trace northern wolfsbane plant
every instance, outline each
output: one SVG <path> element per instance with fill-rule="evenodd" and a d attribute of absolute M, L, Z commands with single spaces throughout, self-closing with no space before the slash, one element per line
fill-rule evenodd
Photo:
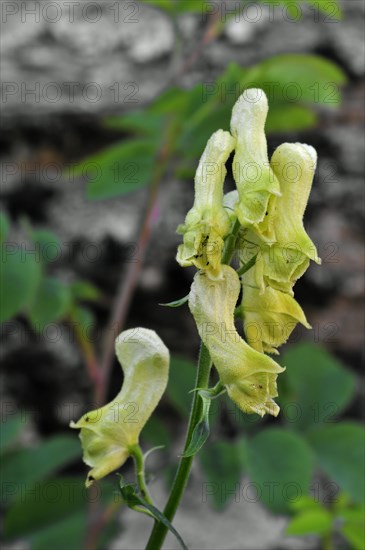
<path fill-rule="evenodd" d="M 226 392 L 244 413 L 277 416 L 280 408 L 274 400 L 277 396 L 277 376 L 285 370 L 266 353 L 276 353 L 298 323 L 310 328 L 304 312 L 294 298 L 293 287 L 296 281 L 306 271 L 311 259 L 319 263 L 317 252 L 303 225 L 303 217 L 312 184 L 316 163 L 316 154 L 313 148 L 304 144 L 284 144 L 277 148 L 269 163 L 265 133 L 265 122 L 268 110 L 267 98 L 262 90 L 251 89 L 244 92 L 233 108 L 230 133 L 222 130 L 214 132 L 206 146 L 196 171 L 194 204 L 177 230 L 184 237 L 178 249 L 177 260 L 182 267 L 194 265 L 198 269 L 191 287 L 188 302 L 202 342 L 195 389 L 184 451 L 181 458 L 171 493 L 163 514 L 156 509 L 146 487 L 143 456 L 138 445 L 139 434 L 158 403 L 166 387 L 169 367 L 169 352 L 157 335 L 146 329 L 123 332 L 117 339 L 116 352 L 125 374 L 122 390 L 111 403 L 82 417 L 73 427 L 80 428 L 85 461 L 91 468 L 87 480 L 87 486 L 123 465 L 131 454 L 135 459 L 139 494 L 122 484 L 129 506 L 153 516 L 157 520 L 146 550 L 160 550 L 167 528 L 176 533 L 169 523 L 173 518 L 185 488 L 194 454 L 200 449 L 209 434 L 208 402 Z M 238 189 L 224 196 L 225 165 L 234 149 L 233 174 Z M 245 339 L 236 329 L 237 302 L 242 291 L 242 298 L 238 309 L 243 317 Z M 210 372 L 213 363 L 220 379 L 214 388 L 209 388 Z M 235 253 L 239 261 L 238 271 L 229 265 Z"/>

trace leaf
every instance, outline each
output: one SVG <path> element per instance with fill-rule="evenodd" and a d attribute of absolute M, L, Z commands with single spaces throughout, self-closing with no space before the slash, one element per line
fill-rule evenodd
<path fill-rule="evenodd" d="M 199 456 L 201 466 L 205 477 L 205 481 L 202 486 L 202 492 L 203 502 L 210 501 L 216 509 L 223 509 L 235 495 L 236 502 L 240 495 L 240 482 L 244 465 L 244 457 L 242 451 L 242 447 L 240 443 L 229 442 L 224 440 L 222 440 L 206 445 L 202 450 Z"/>
<path fill-rule="evenodd" d="M 187 302 L 189 298 L 189 295 L 184 296 L 184 297 L 174 301 L 168 303 L 164 303 L 158 304 L 161 306 L 174 308 L 179 307 Z"/>
<path fill-rule="evenodd" d="M 275 512 L 288 512 L 292 504 L 304 494 L 308 492 L 313 468 L 313 458 L 311 450 L 305 440 L 298 435 L 279 428 L 270 428 L 263 431 L 247 442 L 247 465 L 249 473 L 257 494 L 257 499 L 262 501 Z"/>
<path fill-rule="evenodd" d="M 29 308 L 29 317 L 34 328 L 39 331 L 42 331 L 47 324 L 60 320 L 67 314 L 71 304 L 71 296 L 69 287 L 68 287 L 57 279 L 53 277 L 45 277 L 41 282 L 33 302 Z"/>
<path fill-rule="evenodd" d="M 146 136 L 157 136 L 162 132 L 163 124 L 163 119 L 161 115 L 150 112 L 146 110 L 141 110 L 126 114 L 121 117 L 112 116 L 105 119 L 104 123 L 106 127 L 117 130 L 123 130 Z"/>
<path fill-rule="evenodd" d="M 195 427 L 191 437 L 191 439 L 187 448 L 182 455 L 184 458 L 193 456 L 199 452 L 208 438 L 210 433 L 209 420 L 210 400 L 202 397 L 203 401 L 203 408 L 201 417 L 199 421 Z"/>
<path fill-rule="evenodd" d="M 174 534 L 183 549 L 188 550 L 183 540 L 179 534 L 167 518 L 154 506 L 145 500 L 142 495 L 137 492 L 137 488 L 135 484 L 133 484 L 121 481 L 120 487 L 123 498 L 126 504 L 132 509 L 136 509 L 136 507 L 141 506 L 150 512 L 151 516 L 164 525 Z"/>
<path fill-rule="evenodd" d="M 267 133 L 280 132 L 288 132 L 298 130 L 304 130 L 312 127 L 316 125 L 318 120 L 317 115 L 307 107 L 299 105 L 287 105 L 279 106 L 274 105 L 269 111 L 265 129 Z"/>
<path fill-rule="evenodd" d="M 165 423 L 160 418 L 155 415 L 151 416 L 146 425 L 143 429 L 142 435 L 143 439 L 155 446 L 163 446 L 168 448 L 171 446 L 172 440 L 170 432 Z"/>
<path fill-rule="evenodd" d="M 334 63 L 322 57 L 316 55 L 296 54 L 282 54 L 272 57 L 251 68 L 245 73 L 241 83 L 245 87 L 260 87 L 268 94 L 270 109 L 274 103 L 294 104 L 301 103 L 323 104 L 330 108 L 340 103 L 341 96 L 339 87 L 346 83 L 345 73 Z"/>
<path fill-rule="evenodd" d="M 332 18 L 335 20 L 340 20 L 343 14 L 341 6 L 338 0 L 304 0 L 309 4 L 314 6 L 314 8 L 325 14 L 328 18 Z M 325 19 L 325 22 L 331 22 L 327 19 Z"/>
<path fill-rule="evenodd" d="M 51 475 L 59 469 L 77 458 L 81 458 L 80 446 L 77 438 L 69 436 L 55 436 L 42 442 L 36 447 L 9 452 L 4 457 L 2 463 L 2 474 L 3 478 L 6 482 L 8 489 L 4 488 L 4 496 L 5 500 L 8 498 L 13 499 L 21 496 L 21 490 L 25 487 L 29 489 L 32 484 Z"/>
<path fill-rule="evenodd" d="M 33 241 L 39 248 L 39 252 L 41 261 L 45 263 L 57 261 L 61 254 L 61 244 L 59 239 L 56 234 L 50 231 L 46 230 L 35 230 L 31 232 L 31 237 Z"/>
<path fill-rule="evenodd" d="M 4 212 L 0 212 L 0 243 L 3 243 L 6 239 L 10 230 L 10 221 L 8 215 Z"/>
<path fill-rule="evenodd" d="M 105 199 L 121 196 L 145 186 L 150 182 L 154 161 L 155 155 L 158 145 L 155 140 L 141 139 L 135 139 L 122 142 L 86 159 L 78 165 L 74 171 L 74 176 L 82 175 L 88 179 L 87 195 L 90 200 Z"/>
<path fill-rule="evenodd" d="M 297 344 L 290 349 L 282 356 L 281 364 L 286 366 L 286 371 L 283 376 L 284 382 L 288 387 L 288 394 L 282 408 L 283 415 L 290 424 L 300 428 L 306 429 L 318 424 L 334 422 L 336 418 L 352 400 L 355 387 L 355 381 L 353 375 L 338 361 L 323 348 L 317 345 L 305 344 Z"/>
<path fill-rule="evenodd" d="M 330 533 L 332 528 L 332 517 L 328 510 L 324 509 L 317 509 L 315 510 L 309 510 L 302 512 L 292 519 L 288 525 L 286 531 L 287 535 L 302 535 L 313 534 L 324 535 Z"/>
<path fill-rule="evenodd" d="M 79 280 L 71 284 L 70 289 L 73 299 L 78 300 L 92 301 L 96 301 L 100 299 L 101 295 L 100 291 L 97 287 L 90 283 L 86 281 Z"/>
<path fill-rule="evenodd" d="M 4 535 L 7 540 L 21 537 L 28 540 L 31 544 L 32 550 L 40 550 L 72 548 L 81 548 L 84 540 L 87 524 L 87 514 L 89 503 L 95 496 L 89 495 L 85 488 L 83 478 L 75 477 L 57 478 L 37 483 L 34 487 L 27 487 L 27 490 L 19 500 L 12 504 L 5 517 L 4 526 Z M 112 500 L 113 496 L 113 485 L 109 482 L 98 484 L 97 500 L 102 505 Z"/>
<path fill-rule="evenodd" d="M 196 367 L 190 361 L 177 357 L 172 357 L 170 367 L 169 379 L 167 389 L 167 396 L 171 402 L 182 416 L 185 417 L 189 414 L 192 398 L 190 391 L 194 388 L 196 373 Z"/>
<path fill-rule="evenodd" d="M 17 243 L 4 243 L 1 248 L 0 263 L 1 261 L 0 272 L 1 305 L 0 322 L 6 321 L 22 311 L 32 300 L 37 290 L 41 277 L 41 265 L 31 250 L 27 250 L 21 249 Z"/>
<path fill-rule="evenodd" d="M 1 422 L 0 427 L 1 431 L 0 446 L 0 453 L 4 453 L 14 442 L 24 426 L 24 421 L 20 415 L 16 415 L 15 417 Z"/>
<path fill-rule="evenodd" d="M 257 257 L 258 254 L 256 254 L 246 263 L 237 271 L 237 274 L 240 276 L 247 272 L 249 269 L 255 265 Z"/>
<path fill-rule="evenodd" d="M 365 438 L 364 428 L 359 424 L 352 422 L 342 422 L 335 425 L 329 425 L 317 428 L 308 433 L 308 439 L 317 456 L 319 464 L 325 473 L 339 485 L 341 489 L 349 494 L 355 502 L 362 502 L 365 494 L 364 474 L 365 454 L 364 456 Z"/>

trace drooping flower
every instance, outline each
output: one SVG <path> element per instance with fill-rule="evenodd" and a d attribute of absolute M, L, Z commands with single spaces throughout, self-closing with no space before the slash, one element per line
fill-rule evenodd
<path fill-rule="evenodd" d="M 311 188 L 316 165 L 317 154 L 314 148 L 305 144 L 295 143 L 296 144 L 284 143 L 275 150 L 271 160 L 272 167 L 280 183 L 282 196 L 276 200 L 274 211 L 268 213 L 274 220 L 276 240 L 271 246 L 262 246 L 262 259 L 264 263 L 263 270 L 265 283 L 279 290 L 290 293 L 294 283 L 303 275 L 312 260 L 319 264 L 320 260 L 315 246 L 304 229 L 303 218 Z"/>
<path fill-rule="evenodd" d="M 218 280 L 211 280 L 202 270 L 196 274 L 191 289 L 189 297 L 189 306 L 196 323 L 200 337 L 208 349 L 214 364 L 219 374 L 221 382 L 226 388 L 229 396 L 239 407 L 243 411 L 247 413 L 256 413 L 262 416 L 267 413 L 277 416 L 279 408 L 272 398 L 277 396 L 276 378 L 279 373 L 285 370 L 269 357 L 250 347 L 239 335 L 234 325 L 234 311 L 240 291 L 240 282 L 237 273 L 230 267 L 222 264 L 222 278 Z"/>
<path fill-rule="evenodd" d="M 183 244 L 178 247 L 177 260 L 183 267 L 194 265 L 199 269 L 204 269 L 211 277 L 218 277 L 220 273 L 221 258 L 224 240 L 230 229 L 229 217 L 223 207 L 223 185 L 226 174 L 226 169 L 225 165 L 235 145 L 235 141 L 228 131 L 219 130 L 211 136 L 200 160 L 195 177 L 195 198 L 193 206 L 186 216 L 185 223 L 178 228 L 178 232 L 183 235 Z"/>
<path fill-rule="evenodd" d="M 277 354 L 277 348 L 285 343 L 296 326 L 299 323 L 309 329 L 311 328 L 302 309 L 296 300 L 289 294 L 267 286 L 262 294 L 257 284 L 256 267 L 255 265 L 242 276 L 242 282 L 243 290 L 241 307 L 244 324 L 244 329 L 247 341 L 252 347 L 261 352 Z"/>
<path fill-rule="evenodd" d="M 265 123 L 268 111 L 268 102 L 265 94 L 262 90 L 253 88 L 245 91 L 239 98 L 233 108 L 231 122 L 231 133 L 236 139 L 236 147 L 233 162 L 233 173 L 239 195 L 239 201 L 236 206 L 236 214 L 243 227 L 254 226 L 256 231 L 265 239 L 272 239 L 274 235 L 274 227 L 270 220 L 265 219 L 270 203 L 275 202 L 275 198 L 280 195 L 280 185 L 269 163 L 265 130 Z"/>
<path fill-rule="evenodd" d="M 83 457 L 84 461 L 91 469 L 87 477 L 86 486 L 90 486 L 94 481 L 102 478 L 114 470 L 122 466 L 129 456 L 133 447 L 138 444 L 139 434 L 160 400 L 167 385 L 169 366 L 169 351 L 155 332 L 144 328 L 125 330 L 116 339 L 116 354 L 124 373 L 124 379 L 122 388 L 118 395 L 108 404 L 103 407 L 85 414 L 76 423 L 71 422 L 70 427 L 80 429 L 80 437 L 84 453 Z"/>

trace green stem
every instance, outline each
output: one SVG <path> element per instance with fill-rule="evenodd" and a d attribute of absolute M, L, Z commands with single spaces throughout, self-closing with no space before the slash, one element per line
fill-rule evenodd
<path fill-rule="evenodd" d="M 173 519 L 184 492 L 189 476 L 194 456 L 190 456 L 186 457 L 182 456 L 180 460 L 168 501 L 163 512 L 166 517 L 171 523 Z M 201 345 L 196 377 L 195 388 L 205 389 L 209 387 L 209 380 L 212 363 L 208 349 L 202 341 Z M 201 417 L 203 403 L 197 391 L 194 393 L 184 449 L 184 453 L 188 449 L 191 439 L 194 430 Z M 147 543 L 146 550 L 160 550 L 166 536 L 168 529 L 160 522 L 156 522 Z M 235 251 L 236 243 L 240 226 L 239 222 L 236 220 L 230 235 L 227 237 L 224 251 L 222 257 L 222 263 L 226 264 L 230 264 Z"/>
<path fill-rule="evenodd" d="M 194 457 L 190 456 L 181 458 L 179 464 L 168 501 L 163 512 L 166 517 L 171 523 L 173 519 L 185 489 Z M 204 388 L 208 386 L 211 367 L 211 361 L 209 351 L 202 342 L 200 352 L 197 373 L 195 387 Z M 199 396 L 197 391 L 194 394 L 184 451 L 188 449 L 192 434 L 196 425 L 199 421 L 201 413 L 202 401 Z M 167 527 L 156 521 L 145 550 L 157 550 L 161 548 L 167 533 Z"/>
<path fill-rule="evenodd" d="M 136 474 L 138 486 L 141 494 L 144 498 L 149 504 L 154 505 L 153 501 L 148 490 L 147 484 L 145 478 L 145 472 L 144 457 L 141 449 L 138 444 L 130 449 L 131 455 L 133 456 L 135 463 Z"/>

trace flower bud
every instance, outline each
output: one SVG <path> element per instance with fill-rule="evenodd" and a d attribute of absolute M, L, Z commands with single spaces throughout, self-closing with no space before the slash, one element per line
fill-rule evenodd
<path fill-rule="evenodd" d="M 195 276 L 189 297 L 189 306 L 196 323 L 200 337 L 208 349 L 214 364 L 218 371 L 221 382 L 226 388 L 229 396 L 239 407 L 243 411 L 247 413 L 256 413 L 262 416 L 267 413 L 277 416 L 279 408 L 273 400 L 277 395 L 276 380 L 277 374 L 285 370 L 269 357 L 251 348 L 239 335 L 234 325 L 234 311 L 240 291 L 240 282 L 237 273 L 230 267 L 222 264 L 222 278 L 218 280 L 210 280 L 204 272 L 198 272 Z"/>
<path fill-rule="evenodd" d="M 235 145 L 235 141 L 228 131 L 219 130 L 212 135 L 207 144 L 199 163 L 195 178 L 195 198 L 193 206 L 186 216 L 185 223 L 178 228 L 178 232 L 184 235 L 183 244 L 178 247 L 177 261 L 184 267 L 194 265 L 199 269 L 205 269 L 213 278 L 220 275 L 221 256 L 224 242 L 224 237 L 228 234 L 230 227 L 229 217 L 223 207 L 223 185 L 226 174 L 225 164 Z"/>
<path fill-rule="evenodd" d="M 80 437 L 84 453 L 83 458 L 85 463 L 92 468 L 87 477 L 86 486 L 90 486 L 94 481 L 102 478 L 114 470 L 122 466 L 131 453 L 131 448 L 138 444 L 139 434 L 160 400 L 167 385 L 169 365 L 169 351 L 155 332 L 144 328 L 125 330 L 116 338 L 116 354 L 124 373 L 124 379 L 122 388 L 118 395 L 108 404 L 103 407 L 83 415 L 77 423 L 71 422 L 70 427 L 75 428 L 81 428 Z"/>
<path fill-rule="evenodd" d="M 257 232 L 264 238 L 272 238 L 274 229 L 265 218 L 269 204 L 276 196 L 280 196 L 280 188 L 279 183 L 270 166 L 268 158 L 265 130 L 265 123 L 268 111 L 268 103 L 265 93 L 259 89 L 247 89 L 239 98 L 233 108 L 231 122 L 231 133 L 236 139 L 236 150 L 233 162 L 233 173 L 239 195 L 239 201 L 236 207 L 237 216 L 242 226 L 246 227 L 251 225 L 255 226 Z"/>

